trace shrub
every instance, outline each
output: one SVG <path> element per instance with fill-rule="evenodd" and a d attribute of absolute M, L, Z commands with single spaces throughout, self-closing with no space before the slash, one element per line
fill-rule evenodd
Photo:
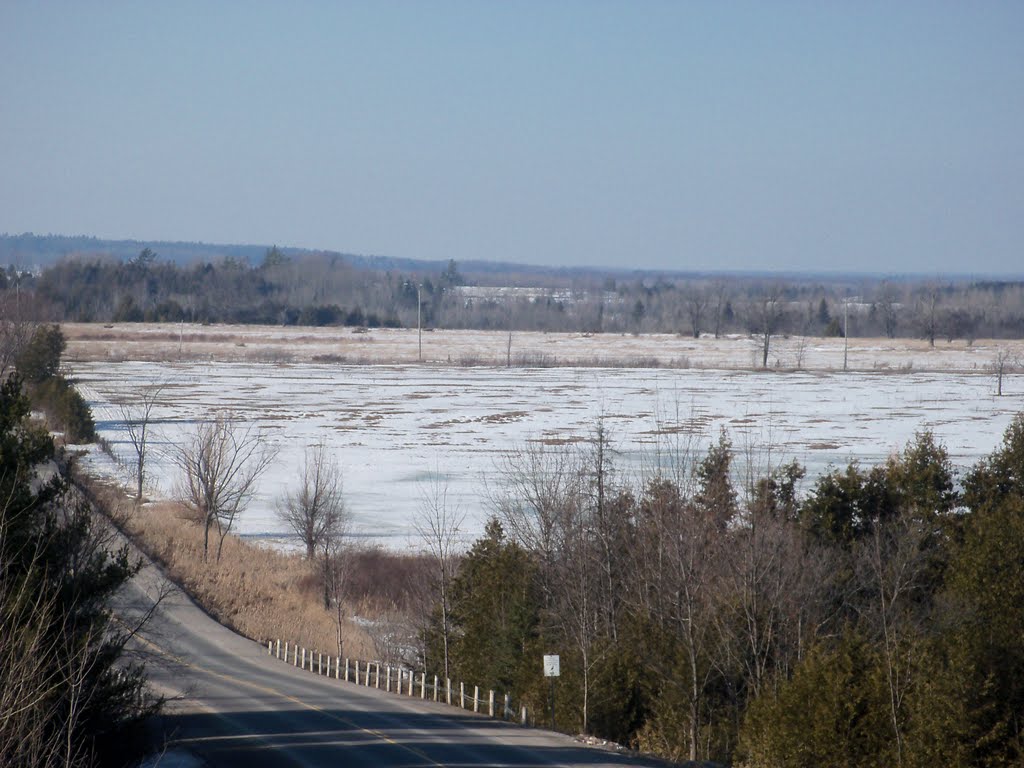
<path fill-rule="evenodd" d="M 62 355 L 66 345 L 64 336 L 59 326 L 55 324 L 37 328 L 28 344 L 22 349 L 15 359 L 15 366 L 24 382 L 31 385 L 40 383 L 57 375 Z"/>
<path fill-rule="evenodd" d="M 94 420 L 87 402 L 68 380 L 59 375 L 42 382 L 32 388 L 32 392 L 34 404 L 45 412 L 48 420 L 54 429 L 64 432 L 66 441 L 73 443 L 84 443 L 96 441 Z"/>

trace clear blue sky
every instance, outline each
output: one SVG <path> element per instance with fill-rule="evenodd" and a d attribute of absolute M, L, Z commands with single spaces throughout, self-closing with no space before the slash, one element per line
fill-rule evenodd
<path fill-rule="evenodd" d="M 504 260 L 543 264 L 693 269 L 844 270 L 896 272 L 1024 273 L 1024 2 L 842 2 L 616 2 L 555 0 L 531 2 L 7 2 L 0 3 L 0 231 L 291 245 L 413 258 Z"/>

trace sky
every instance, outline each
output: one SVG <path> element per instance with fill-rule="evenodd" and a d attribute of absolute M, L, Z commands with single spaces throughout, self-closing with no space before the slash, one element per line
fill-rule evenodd
<path fill-rule="evenodd" d="M 487 1 L 69 3 L 3 0 L 0 4 L 0 232 L 281 245 L 408 258 L 505 261 L 549 265 L 662 269 L 1024 274 L 1024 2 L 1012 1 L 791 2 Z"/>

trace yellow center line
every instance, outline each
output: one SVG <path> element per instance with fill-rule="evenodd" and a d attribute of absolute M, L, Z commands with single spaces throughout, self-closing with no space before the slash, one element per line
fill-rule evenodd
<path fill-rule="evenodd" d="M 248 687 L 278 697 L 302 707 L 319 713 L 346 726 L 405 750 L 428 762 L 429 764 L 438 768 L 446 768 L 443 764 L 435 761 L 419 749 L 398 741 L 379 731 L 361 726 L 347 719 L 320 707 L 284 693 L 273 688 L 241 679 L 229 674 L 214 671 L 177 656 L 144 637 L 136 635 L 137 639 L 158 653 L 184 666 L 238 685 Z"/>

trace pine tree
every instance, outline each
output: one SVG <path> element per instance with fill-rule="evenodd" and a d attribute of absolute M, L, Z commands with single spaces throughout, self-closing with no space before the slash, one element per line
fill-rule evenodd
<path fill-rule="evenodd" d="M 486 689 L 511 692 L 524 690 L 539 673 L 539 656 L 536 651 L 540 602 L 536 566 L 530 555 L 519 545 L 506 539 L 501 524 L 493 517 L 487 524 L 483 535 L 468 552 L 452 585 L 452 620 L 456 637 L 452 654 L 458 678 Z"/>

